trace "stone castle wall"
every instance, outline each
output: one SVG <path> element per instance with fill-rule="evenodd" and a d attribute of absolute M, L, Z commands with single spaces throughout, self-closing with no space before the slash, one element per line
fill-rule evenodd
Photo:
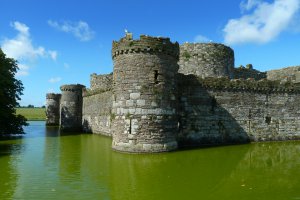
<path fill-rule="evenodd" d="M 135 41 L 130 33 L 120 40 L 113 42 L 112 55 L 114 66 L 114 74 L 97 75 L 92 73 L 90 90 L 81 85 L 67 85 L 61 86 L 62 93 L 61 100 L 53 94 L 47 94 L 47 118 L 57 122 L 56 112 L 58 107 L 60 111 L 60 125 L 62 130 L 79 130 L 111 136 L 113 140 L 112 148 L 119 151 L 130 152 L 155 152 L 170 151 L 182 147 L 246 143 L 250 141 L 263 141 L 300 139 L 300 85 L 295 83 L 300 82 L 299 67 L 287 68 L 280 70 L 273 70 L 266 73 L 253 69 L 249 64 L 247 68 L 234 68 L 234 53 L 232 49 L 224 45 L 215 43 L 185 44 L 179 47 L 178 43 L 172 43 L 169 38 L 142 36 Z"/>
<path fill-rule="evenodd" d="M 289 140 L 296 139 L 300 139 L 300 113 L 299 109 L 300 101 L 299 97 L 300 93 L 300 89 L 288 89 L 272 87 L 261 87 L 245 88 L 242 81 L 234 87 L 225 85 L 226 80 L 222 80 L 219 85 L 205 84 L 201 83 L 195 76 L 184 77 L 181 75 L 182 78 L 179 85 L 181 95 L 180 100 L 180 118 L 179 145 L 184 146 L 191 146 L 242 143 L 252 141 Z"/>
<path fill-rule="evenodd" d="M 98 75 L 94 73 L 90 75 L 90 90 L 96 91 L 96 90 L 100 92 L 107 91 L 112 89 L 112 73 L 110 74 L 104 74 Z"/>
<path fill-rule="evenodd" d="M 226 46 L 222 44 L 212 43 L 198 43 L 194 44 L 186 43 L 180 46 L 180 58 L 178 63 L 180 67 L 178 72 L 185 74 L 192 74 L 203 77 L 228 77 L 233 78 L 234 60 L 234 52 L 231 48 Z"/>
<path fill-rule="evenodd" d="M 113 116 L 111 112 L 112 107 L 113 97 L 112 91 L 105 91 L 107 92 L 91 93 L 84 93 L 83 98 L 83 102 L 82 119 L 83 129 L 85 132 L 89 132 L 111 136 L 111 123 Z"/>
<path fill-rule="evenodd" d="M 294 67 L 289 67 L 277 70 L 273 70 L 267 71 L 267 79 L 272 80 L 279 80 L 284 82 L 289 81 L 296 83 L 300 83 L 300 66 L 296 66 Z"/>
<path fill-rule="evenodd" d="M 234 72 L 233 77 L 236 79 L 248 79 L 248 78 L 256 80 L 260 80 L 266 78 L 267 78 L 267 76 L 266 72 L 261 72 L 252 68 L 238 67 L 240 68 L 234 68 Z"/>

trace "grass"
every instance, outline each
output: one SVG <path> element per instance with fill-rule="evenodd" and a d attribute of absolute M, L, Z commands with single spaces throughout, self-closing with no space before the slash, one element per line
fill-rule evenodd
<path fill-rule="evenodd" d="M 19 114 L 24 116 L 27 120 L 32 121 L 41 121 L 46 120 L 45 108 L 16 108 L 16 114 Z"/>

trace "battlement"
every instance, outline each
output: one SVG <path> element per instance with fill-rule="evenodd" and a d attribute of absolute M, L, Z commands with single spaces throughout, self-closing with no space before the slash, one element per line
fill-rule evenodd
<path fill-rule="evenodd" d="M 281 68 L 283 69 L 273 70 L 267 71 L 267 79 L 272 80 L 279 80 L 283 82 L 291 81 L 292 82 L 296 83 L 300 83 L 300 66 L 290 66 L 292 67 Z"/>
<path fill-rule="evenodd" d="M 178 60 L 179 52 L 179 46 L 178 42 L 172 43 L 169 38 L 159 37 L 154 37 L 143 35 L 140 36 L 139 40 L 133 40 L 131 36 L 127 34 L 124 38 L 122 38 L 118 41 L 113 41 L 112 48 L 112 58 L 114 58 L 119 55 L 123 54 L 134 53 L 138 53 L 142 52 L 149 53 L 157 53 L 166 54 L 177 58 Z"/>
<path fill-rule="evenodd" d="M 60 87 L 61 91 L 68 91 L 73 92 L 82 91 L 83 88 L 85 88 L 85 86 L 80 84 L 69 84 L 67 85 L 63 85 Z"/>
<path fill-rule="evenodd" d="M 97 90 L 104 91 L 111 90 L 112 88 L 112 83 L 113 75 L 112 73 L 108 74 L 104 74 L 98 75 L 95 73 L 94 73 L 90 75 L 90 89 L 93 90 Z"/>
<path fill-rule="evenodd" d="M 46 99 L 50 99 L 59 100 L 61 98 L 61 94 L 51 93 L 47 93 L 46 95 Z"/>
<path fill-rule="evenodd" d="M 218 78 L 210 77 L 202 78 L 198 76 L 192 75 L 188 75 L 178 74 L 179 85 L 186 86 L 194 86 L 198 85 L 206 89 L 209 89 L 225 91 L 250 92 L 261 93 L 274 93 L 272 94 L 281 93 L 300 94 L 300 86 L 291 82 L 287 83 L 282 83 L 279 81 L 275 81 L 264 79 L 257 81 L 253 79 L 229 79 L 224 77 L 222 78 Z"/>
<path fill-rule="evenodd" d="M 251 64 L 249 64 L 245 67 L 243 66 L 237 67 L 239 68 L 234 68 L 233 75 L 234 79 L 241 79 L 239 78 L 246 79 L 250 78 L 252 79 L 259 80 L 267 78 L 267 73 L 265 72 L 261 72 L 253 68 Z"/>

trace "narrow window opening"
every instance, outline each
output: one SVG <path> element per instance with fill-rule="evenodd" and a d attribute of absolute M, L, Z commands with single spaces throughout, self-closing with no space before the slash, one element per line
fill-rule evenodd
<path fill-rule="evenodd" d="M 158 70 L 154 70 L 154 81 L 156 85 L 158 82 Z"/>
<path fill-rule="evenodd" d="M 216 105 L 217 107 L 217 102 L 214 96 L 211 100 L 211 112 L 214 113 L 215 111 Z"/>
<path fill-rule="evenodd" d="M 133 133 L 132 132 L 132 119 L 130 117 L 129 121 L 130 119 L 129 128 L 129 134 Z"/>
<path fill-rule="evenodd" d="M 271 122 L 271 117 L 270 116 L 266 116 L 265 119 L 265 123 L 267 123 L 269 125 Z"/>

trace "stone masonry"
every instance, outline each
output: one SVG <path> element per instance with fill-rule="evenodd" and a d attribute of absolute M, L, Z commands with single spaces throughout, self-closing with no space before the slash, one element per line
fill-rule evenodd
<path fill-rule="evenodd" d="M 61 94 L 48 93 L 46 96 L 46 117 L 47 115 L 46 121 L 46 125 L 50 126 L 51 125 L 59 125 L 60 117 L 60 104 Z"/>
<path fill-rule="evenodd" d="M 180 46 L 180 59 L 178 64 L 180 64 L 179 73 L 188 74 L 193 74 L 202 77 L 202 78 L 207 77 L 228 77 L 233 78 L 234 60 L 234 52 L 231 48 L 226 46 L 222 44 L 212 43 L 197 43 L 195 44 L 185 43 Z"/>
<path fill-rule="evenodd" d="M 295 66 L 293 67 L 287 67 L 282 69 L 276 70 L 272 70 L 267 72 L 267 78 L 270 80 L 279 80 L 283 82 L 285 82 L 290 81 L 296 83 L 300 83 L 300 66 Z"/>
<path fill-rule="evenodd" d="M 85 87 L 85 86 L 78 84 L 72 84 L 70 85 L 62 85 L 60 88 L 62 92 L 60 104 L 60 127 L 62 131 L 80 131 L 82 126 L 82 91 Z"/>
<path fill-rule="evenodd" d="M 113 148 L 120 151 L 137 152 L 155 152 L 168 151 L 177 149 L 176 133 L 177 129 L 177 101 L 176 91 L 177 93 L 176 75 L 179 67 L 178 64 L 179 47 L 178 43 L 171 43 L 168 38 L 155 38 L 142 35 L 139 40 L 134 40 L 130 37 L 124 38 L 117 42 L 113 42 L 112 54 L 114 63 L 114 98 L 112 112 L 115 116 L 112 132 L 113 136 Z"/>
<path fill-rule="evenodd" d="M 125 37 L 113 42 L 112 57 L 114 64 L 113 74 L 91 75 L 91 87 L 87 89 L 81 85 L 65 85 L 61 87 L 62 93 L 60 101 L 51 94 L 47 94 L 47 119 L 57 122 L 57 101 L 60 106 L 60 125 L 62 131 L 83 131 L 112 136 L 112 148 L 117 151 L 137 153 L 145 153 L 171 151 L 181 148 L 211 145 L 238 144 L 254 141 L 295 140 L 300 139 L 300 98 L 299 71 L 298 67 L 266 72 L 261 72 L 252 68 L 234 68 L 234 53 L 232 49 L 222 44 L 211 43 L 185 44 L 172 43 L 169 38 L 153 37 L 142 35 L 137 40 L 133 39 L 132 34 L 128 32 Z"/>

